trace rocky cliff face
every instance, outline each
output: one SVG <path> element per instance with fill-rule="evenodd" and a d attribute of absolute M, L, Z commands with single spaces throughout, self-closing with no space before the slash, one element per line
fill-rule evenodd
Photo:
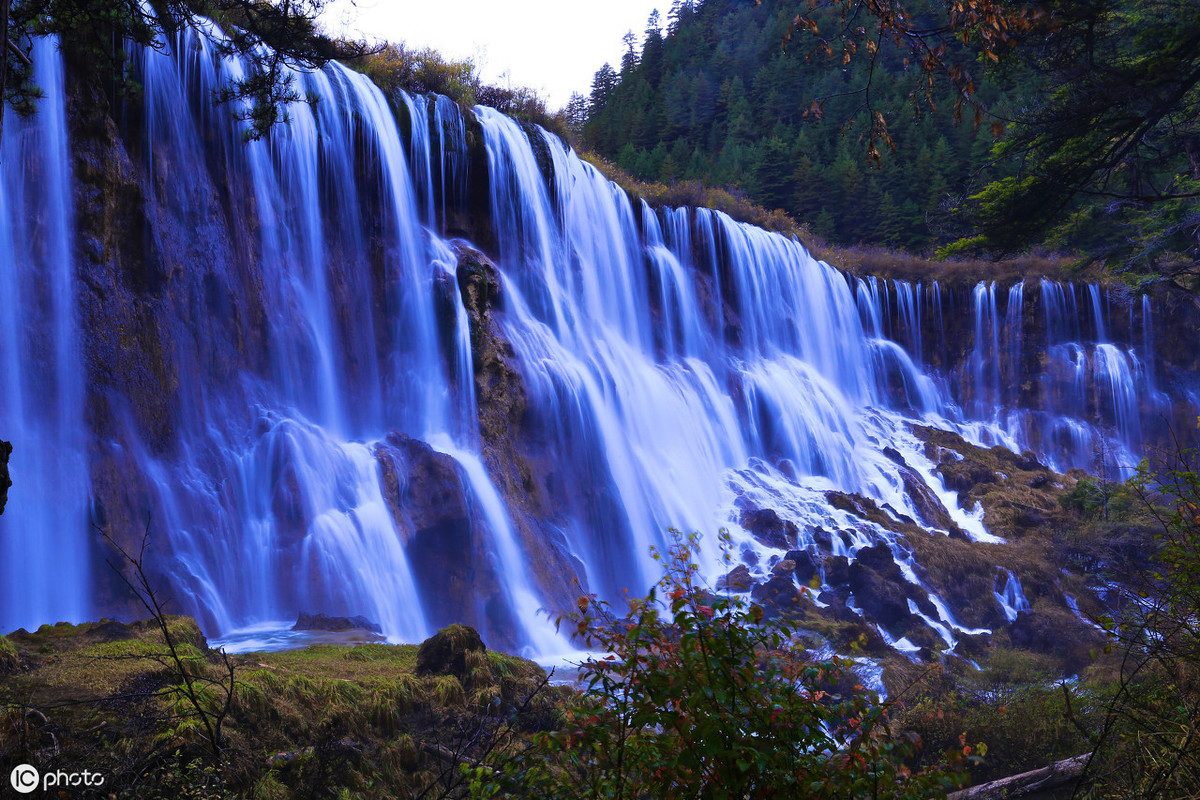
<path fill-rule="evenodd" d="M 12 484 L 8 469 L 9 457 L 12 451 L 12 447 L 11 443 L 4 441 L 0 441 L 0 514 L 2 514 L 8 498 L 8 491 Z"/>

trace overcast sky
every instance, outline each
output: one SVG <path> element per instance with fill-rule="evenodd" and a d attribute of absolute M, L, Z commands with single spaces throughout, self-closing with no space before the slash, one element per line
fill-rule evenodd
<path fill-rule="evenodd" d="M 428 0 L 332 0 L 323 17 L 328 33 L 405 43 L 413 49 L 429 45 L 451 59 L 472 58 L 486 81 L 506 86 L 501 76 L 507 72 L 511 85 L 533 87 L 546 99 L 552 110 L 564 106 L 573 90 L 587 94 L 594 74 L 606 61 L 619 68 L 623 34 L 632 29 L 640 44 L 649 14 L 658 7 L 665 23 L 669 0 Z"/>

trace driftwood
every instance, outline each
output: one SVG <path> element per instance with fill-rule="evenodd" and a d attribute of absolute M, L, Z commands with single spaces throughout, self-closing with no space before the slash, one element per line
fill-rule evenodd
<path fill-rule="evenodd" d="M 947 800 L 1000 800 L 1025 797 L 1036 792 L 1046 791 L 1062 787 L 1078 779 L 1084 770 L 1092 754 L 1088 753 L 1058 762 L 1049 766 L 961 790 L 948 795 Z"/>

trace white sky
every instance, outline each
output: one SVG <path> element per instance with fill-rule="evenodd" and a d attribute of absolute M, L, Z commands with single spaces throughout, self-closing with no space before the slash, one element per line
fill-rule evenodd
<path fill-rule="evenodd" d="M 322 18 L 328 34 L 404 43 L 412 48 L 431 46 L 450 59 L 472 58 L 486 81 L 499 85 L 526 86 L 537 90 L 547 101 L 551 111 L 564 106 L 574 90 L 588 95 L 593 75 L 606 61 L 618 69 L 623 46 L 621 39 L 631 29 L 641 42 L 649 14 L 658 7 L 665 27 L 669 0 L 440 0 L 331 0 Z"/>

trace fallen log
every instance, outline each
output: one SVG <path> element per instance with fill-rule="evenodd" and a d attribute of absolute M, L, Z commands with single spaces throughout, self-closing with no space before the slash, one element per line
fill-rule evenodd
<path fill-rule="evenodd" d="M 1024 797 L 1037 792 L 1046 791 L 1062 787 L 1078 779 L 1083 772 L 1092 754 L 1088 753 L 1058 762 L 1042 768 L 971 787 L 949 794 L 946 800 L 1001 800 Z"/>

